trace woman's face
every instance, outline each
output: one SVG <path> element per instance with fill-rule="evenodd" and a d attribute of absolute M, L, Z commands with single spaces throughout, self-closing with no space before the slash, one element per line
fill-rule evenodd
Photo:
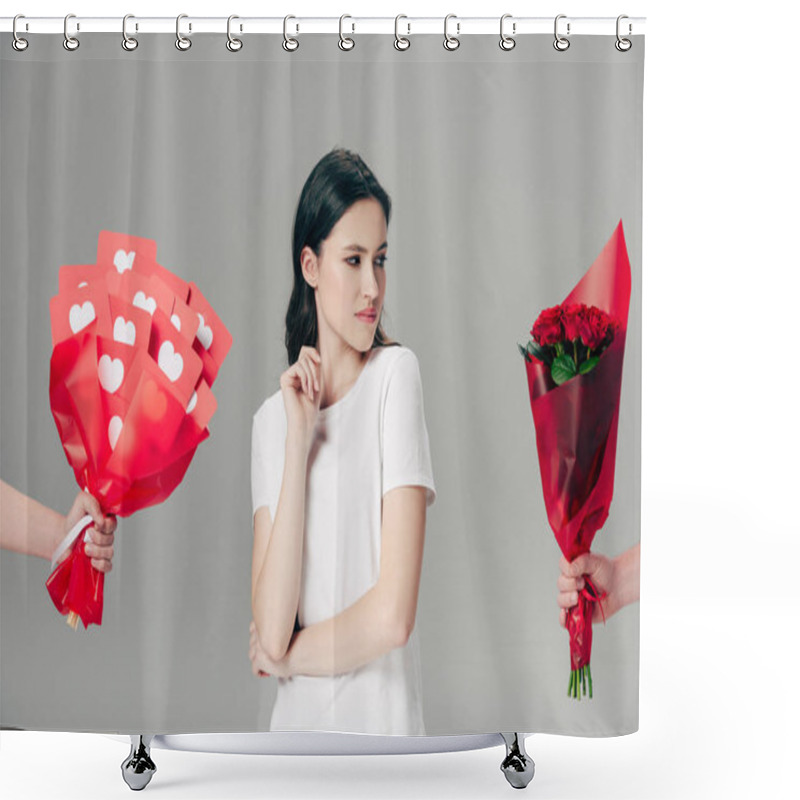
<path fill-rule="evenodd" d="M 386 259 L 387 243 L 386 221 L 382 207 L 375 198 L 367 198 L 355 202 L 338 221 L 321 245 L 319 257 L 313 260 L 311 248 L 304 249 L 304 261 L 308 260 L 307 280 L 316 277 L 316 299 L 320 336 L 326 331 L 337 336 L 354 349 L 364 353 L 371 349 L 382 309 L 386 283 L 384 263 Z"/>

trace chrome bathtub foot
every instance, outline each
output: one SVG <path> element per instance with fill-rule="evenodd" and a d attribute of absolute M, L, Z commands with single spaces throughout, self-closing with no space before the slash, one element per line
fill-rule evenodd
<path fill-rule="evenodd" d="M 123 778 L 129 787 L 136 791 L 144 789 L 150 781 L 157 768 L 150 756 L 150 744 L 154 735 L 138 735 L 130 734 L 131 748 L 129 755 L 121 765 Z"/>
<path fill-rule="evenodd" d="M 534 762 L 525 751 L 524 738 L 520 733 L 501 733 L 505 742 L 507 754 L 500 767 L 510 785 L 515 788 L 522 789 L 528 785 L 534 776 L 535 768 Z"/>

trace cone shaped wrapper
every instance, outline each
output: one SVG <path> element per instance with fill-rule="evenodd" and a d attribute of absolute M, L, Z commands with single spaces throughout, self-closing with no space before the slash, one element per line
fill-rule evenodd
<path fill-rule="evenodd" d="M 562 303 L 595 306 L 611 315 L 619 325 L 611 343 L 601 355 L 595 367 L 586 374 L 578 374 L 558 386 L 552 379 L 549 367 L 537 359 L 526 361 L 529 394 L 534 423 L 544 501 L 549 522 L 562 553 L 569 562 L 590 551 L 595 534 L 607 520 L 613 495 L 621 385 L 631 288 L 631 273 L 621 220 L 612 236 L 588 271 Z M 593 607 L 601 595 L 588 580 L 578 602 L 567 615 L 570 634 L 571 670 L 580 670 L 590 663 Z"/>

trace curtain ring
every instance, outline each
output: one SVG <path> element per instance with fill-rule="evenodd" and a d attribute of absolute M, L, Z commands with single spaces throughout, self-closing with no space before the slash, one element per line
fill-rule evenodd
<path fill-rule="evenodd" d="M 287 15 L 284 19 L 283 32 L 284 40 L 282 44 L 284 50 L 291 52 L 295 51 L 299 46 L 299 40 L 296 38 L 290 37 L 287 32 L 287 24 L 289 19 L 295 19 L 297 18 L 291 15 Z M 297 32 L 299 32 L 299 25 L 297 25 Z"/>
<path fill-rule="evenodd" d="M 25 18 L 24 15 L 18 14 L 13 19 L 12 29 L 13 35 L 12 45 L 15 50 L 19 52 L 23 51 L 28 48 L 29 41 L 19 36 L 17 32 L 17 19 Z"/>
<path fill-rule="evenodd" d="M 227 38 L 226 47 L 231 52 L 237 52 L 242 49 L 243 44 L 242 40 L 232 36 L 231 29 L 231 21 L 240 18 L 236 15 L 232 15 L 228 17 L 227 28 Z"/>
<path fill-rule="evenodd" d="M 354 39 L 343 36 L 343 21 L 347 18 L 352 19 L 351 15 L 345 14 L 340 17 L 339 24 L 339 40 L 338 45 L 342 51 L 347 51 L 352 50 L 355 44 Z M 352 22 L 352 33 L 355 29 L 355 25 Z"/>
<path fill-rule="evenodd" d="M 555 17 L 554 28 L 554 33 L 555 37 L 553 45 L 556 50 L 562 52 L 568 49 L 570 45 L 569 39 L 559 34 L 558 29 L 558 23 L 560 19 L 567 19 L 566 15 L 560 14 Z M 570 23 L 567 21 L 567 37 L 570 32 Z"/>
<path fill-rule="evenodd" d="M 128 19 L 134 18 L 134 15 L 130 14 L 126 14 L 123 18 L 122 27 L 122 40 L 121 45 L 123 49 L 129 52 L 135 50 L 138 46 L 139 43 L 137 38 L 129 36 L 126 29 Z M 138 23 L 135 28 L 138 30 Z"/>
<path fill-rule="evenodd" d="M 622 19 L 628 19 L 628 15 L 621 15 L 617 18 L 616 27 L 616 39 L 615 46 L 618 51 L 622 52 L 626 52 L 632 48 L 632 42 L 630 39 L 621 37 L 620 32 L 620 23 Z M 631 30 L 630 22 L 628 26 L 630 36 Z"/>
<path fill-rule="evenodd" d="M 516 41 L 512 36 L 509 36 L 504 33 L 504 20 L 513 16 L 510 14 L 504 14 L 500 20 L 500 40 L 499 45 L 502 50 L 509 51 L 515 47 Z M 515 33 L 515 23 L 512 23 L 512 32 Z"/>
<path fill-rule="evenodd" d="M 457 36 L 450 36 L 448 32 L 448 21 L 452 18 L 456 18 L 456 14 L 449 14 L 445 17 L 444 24 L 444 37 L 443 46 L 449 51 L 455 51 L 460 45 L 460 41 Z M 457 35 L 460 31 L 460 23 L 457 21 Z"/>
<path fill-rule="evenodd" d="M 188 18 L 188 14 L 179 14 L 176 19 L 176 36 L 175 47 L 181 51 L 186 51 L 191 47 L 192 43 L 191 39 L 181 34 L 180 27 L 180 23 L 181 19 Z M 191 32 L 191 23 L 188 28 Z"/>
<path fill-rule="evenodd" d="M 395 36 L 394 47 L 399 51 L 404 51 L 408 49 L 411 43 L 409 38 L 399 36 L 399 20 L 402 18 L 407 19 L 406 15 L 402 14 L 395 17 Z M 407 23 L 408 33 L 410 36 L 410 23 Z"/>
<path fill-rule="evenodd" d="M 76 14 L 66 14 L 64 21 L 64 38 L 63 47 L 69 51 L 75 51 L 79 46 L 79 40 L 75 37 L 70 36 L 68 32 L 68 22 L 70 18 L 75 18 Z M 79 24 L 76 23 L 76 29 L 79 30 Z"/>

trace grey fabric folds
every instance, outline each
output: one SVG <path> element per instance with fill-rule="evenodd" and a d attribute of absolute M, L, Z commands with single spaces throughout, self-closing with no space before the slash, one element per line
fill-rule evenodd
<path fill-rule="evenodd" d="M 77 52 L 66 53 L 59 36 L 31 35 L 26 53 L 0 47 L 0 479 L 64 515 L 79 490 L 61 446 L 48 399 L 51 338 L 48 301 L 57 293 L 60 265 L 94 263 L 99 231 L 123 232 L 157 241 L 159 263 L 200 288 L 232 335 L 233 345 L 213 387 L 218 407 L 183 481 L 167 501 L 119 520 L 102 625 L 72 631 L 54 608 L 45 587 L 50 562 L 3 549 L 0 557 L 0 725 L 25 729 L 163 734 L 267 730 L 277 681 L 253 676 L 248 655 L 253 537 L 250 474 L 252 417 L 287 368 L 285 318 L 292 285 L 292 225 L 302 185 L 319 158 L 336 146 L 359 153 L 391 197 L 383 328 L 418 357 L 437 498 L 428 511 L 415 631 L 420 651 L 425 729 L 428 736 L 517 731 L 599 736 L 627 734 L 638 729 L 639 605 L 633 602 L 593 630 L 593 699 L 568 699 L 569 639 L 558 621 L 557 584 L 560 554 L 545 511 L 525 367 L 520 351 L 540 310 L 560 303 L 590 267 L 622 219 L 631 267 L 632 285 L 621 395 L 613 504 L 592 549 L 614 558 L 640 541 L 642 304 L 642 112 L 644 36 L 626 54 L 616 51 L 613 36 L 574 37 L 568 52 L 556 53 L 550 36 L 522 36 L 510 53 L 499 49 L 497 36 L 466 36 L 455 52 L 446 52 L 438 36 L 416 36 L 407 52 L 396 52 L 389 36 L 361 35 L 351 53 L 338 49 L 335 36 L 309 33 L 291 55 L 272 34 L 247 37 L 240 53 L 227 52 L 222 35 L 197 35 L 189 52 L 177 52 L 172 34 L 144 35 L 136 52 L 124 52 L 117 34 L 86 34 Z"/>

